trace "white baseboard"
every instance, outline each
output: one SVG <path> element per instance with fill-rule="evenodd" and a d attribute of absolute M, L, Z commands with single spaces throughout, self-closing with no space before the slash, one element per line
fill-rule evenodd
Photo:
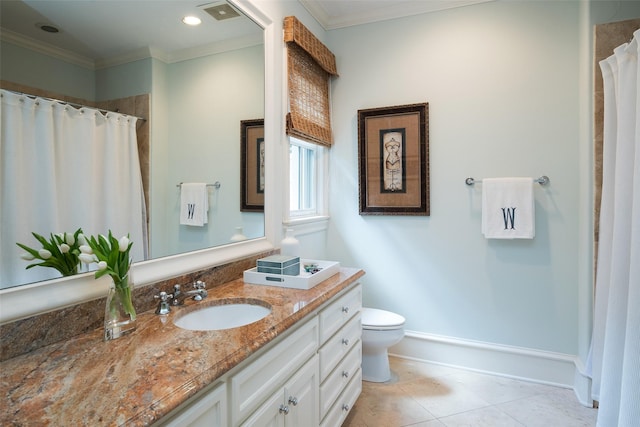
<path fill-rule="evenodd" d="M 389 349 L 391 355 L 434 363 L 523 380 L 573 389 L 579 402 L 586 406 L 592 406 L 590 395 L 590 379 L 580 370 L 581 362 L 577 356 L 532 349 L 454 338 L 412 331 L 406 331 L 402 341 Z"/>

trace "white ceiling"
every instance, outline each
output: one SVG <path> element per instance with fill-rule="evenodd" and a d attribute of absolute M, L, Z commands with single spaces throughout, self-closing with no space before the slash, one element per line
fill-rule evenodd
<path fill-rule="evenodd" d="M 213 3 L 206 0 L 165 0 L 159 1 L 137 0 L 0 0 L 0 24 L 3 38 L 24 38 L 37 48 L 39 43 L 72 52 L 89 61 L 100 61 L 151 49 L 156 54 L 170 56 L 189 49 L 203 49 L 214 44 L 254 45 L 262 42 L 262 31 L 260 27 L 244 16 L 218 22 L 203 9 L 203 2 L 208 6 L 224 2 L 220 1 Z M 202 19 L 202 24 L 196 27 L 189 27 L 181 22 L 183 16 L 193 14 Z M 60 29 L 60 33 L 52 34 L 41 30 L 37 25 L 43 23 L 52 25 Z"/>
<path fill-rule="evenodd" d="M 202 6 L 208 0 L 0 0 L 0 19 L 1 35 L 3 39 L 15 42 L 19 40 L 34 48 L 61 49 L 63 53 L 77 56 L 78 63 L 118 62 L 114 58 L 152 52 L 155 56 L 165 55 L 165 60 L 172 61 L 198 56 L 208 49 L 215 51 L 225 50 L 224 45 L 247 46 L 262 42 L 260 27 L 244 17 L 218 22 L 204 11 Z M 327 30 L 464 6 L 492 0 L 298 0 L 319 22 Z M 181 22 L 182 17 L 188 14 L 197 14 L 204 23 L 197 27 L 188 27 Z M 59 33 L 53 34 L 42 31 L 37 25 L 45 23 L 61 29 Z M 206 5 L 223 3 L 219 0 Z"/>

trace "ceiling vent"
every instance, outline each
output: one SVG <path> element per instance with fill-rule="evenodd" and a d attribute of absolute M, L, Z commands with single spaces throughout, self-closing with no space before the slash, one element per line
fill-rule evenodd
<path fill-rule="evenodd" d="M 205 12 L 212 16 L 215 20 L 222 21 L 227 20 L 239 17 L 241 16 L 239 12 L 227 3 L 221 2 L 223 3 L 217 3 L 209 4 L 201 6 Z"/>

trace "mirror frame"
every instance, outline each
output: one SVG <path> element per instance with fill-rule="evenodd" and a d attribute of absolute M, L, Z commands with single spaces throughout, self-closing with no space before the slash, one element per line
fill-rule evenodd
<path fill-rule="evenodd" d="M 274 194 L 277 165 L 266 168 L 265 209 L 265 237 L 245 241 L 156 259 L 133 264 L 132 271 L 136 287 L 146 286 L 161 280 L 220 265 L 244 258 L 254 254 L 274 249 L 277 227 L 274 223 L 275 213 L 266 207 L 275 205 Z M 60 278 L 0 290 L 0 325 L 100 298 L 106 295 L 109 283 L 105 277 L 95 281 L 93 273 L 86 273 L 75 276 Z M 262 28 L 264 32 L 265 64 L 265 82 L 280 82 L 275 65 L 277 28 L 272 19 L 254 4 L 252 0 L 227 0 Z M 265 84 L 265 140 L 279 141 L 277 105 L 280 104 L 276 98 L 280 95 L 272 84 Z M 276 143 L 266 145 L 266 157 L 277 159 Z"/>

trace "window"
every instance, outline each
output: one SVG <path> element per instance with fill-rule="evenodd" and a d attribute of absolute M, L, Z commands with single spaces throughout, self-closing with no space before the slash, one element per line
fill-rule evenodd
<path fill-rule="evenodd" d="M 291 219 L 322 215 L 324 210 L 323 190 L 326 165 L 325 152 L 326 148 L 294 138 L 290 138 L 289 169 L 289 209 Z"/>
<path fill-rule="evenodd" d="M 294 16 L 284 17 L 284 40 L 287 45 L 288 93 L 289 109 L 286 122 L 286 132 L 290 138 L 288 216 L 284 223 L 299 222 L 315 223 L 314 227 L 326 220 L 327 211 L 328 151 L 333 142 L 330 117 L 330 79 L 337 76 L 335 57 L 327 47 L 323 44 Z"/>

